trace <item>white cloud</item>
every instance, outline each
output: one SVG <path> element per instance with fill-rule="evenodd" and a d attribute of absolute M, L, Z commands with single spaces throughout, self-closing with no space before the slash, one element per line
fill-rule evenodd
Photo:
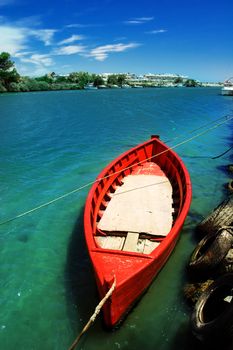
<path fill-rule="evenodd" d="M 20 27 L 9 25 L 0 25 L 0 34 L 1 32 L 0 41 L 0 52 L 3 51 L 9 52 L 12 56 L 17 58 L 22 72 L 22 64 L 26 64 L 25 71 L 27 68 L 27 64 L 33 64 L 36 68 L 34 69 L 42 71 L 47 67 L 52 66 L 54 63 L 50 55 L 46 54 L 42 54 L 36 53 L 32 51 L 29 45 L 30 41 L 28 40 L 33 37 L 42 41 L 47 45 L 49 44 L 55 31 L 56 30 L 44 30 L 42 29 L 37 31 L 24 27 Z"/>
<path fill-rule="evenodd" d="M 18 66 L 17 64 L 17 70 L 21 75 L 32 76 L 40 76 L 44 75 L 48 73 L 48 68 L 45 68 L 47 67 L 36 65 L 38 66 L 33 66 L 33 68 L 32 68 L 28 65 L 24 65 L 19 64 Z"/>
<path fill-rule="evenodd" d="M 129 24 L 139 24 L 144 23 L 138 20 L 127 20 L 129 21 L 125 21 L 124 23 Z"/>
<path fill-rule="evenodd" d="M 86 38 L 82 35 L 72 35 L 72 36 L 66 39 L 59 42 L 58 45 L 62 45 L 72 43 L 76 41 L 82 40 Z"/>
<path fill-rule="evenodd" d="M 135 19 L 140 20 L 146 22 L 154 20 L 154 17 L 139 17 L 141 18 L 137 18 Z"/>
<path fill-rule="evenodd" d="M 33 54 L 33 52 L 31 51 L 20 51 L 22 52 L 18 52 L 13 55 L 18 58 L 19 58 L 27 56 Z"/>
<path fill-rule="evenodd" d="M 26 27 L 21 27 L 5 24 L 0 25 L 0 34 L 1 32 L 0 41 L 0 52 L 3 51 L 9 52 L 11 55 L 16 56 L 19 52 L 23 50 L 28 49 L 29 41 L 29 37 L 33 37 L 43 42 L 46 46 L 51 45 L 52 40 L 54 33 L 57 31 L 53 29 L 46 29 L 32 30 Z"/>
<path fill-rule="evenodd" d="M 164 33 L 168 31 L 164 29 L 157 29 L 159 30 L 154 30 L 146 32 L 148 34 L 155 34 Z"/>
<path fill-rule="evenodd" d="M 29 57 L 20 57 L 20 61 L 25 63 L 29 63 L 34 64 L 41 67 L 48 67 L 54 64 L 54 63 L 52 59 L 49 55 L 43 54 L 33 54 Z"/>
<path fill-rule="evenodd" d="M 78 53 L 83 53 L 85 50 L 85 46 L 81 45 L 68 45 L 70 46 L 66 46 L 59 48 L 55 49 L 53 52 L 54 55 L 70 55 Z"/>
<path fill-rule="evenodd" d="M 31 54 L 31 52 L 22 52 L 16 55 L 19 60 L 19 62 L 17 65 L 17 69 L 21 75 L 38 76 L 44 75 L 44 74 L 48 73 L 48 67 L 54 66 L 55 63 L 51 57 L 47 54 L 41 54 L 35 53 Z"/>
<path fill-rule="evenodd" d="M 45 46 L 48 46 L 52 44 L 52 40 L 55 32 L 57 32 L 57 30 L 53 29 L 40 29 L 38 30 L 29 30 L 28 34 L 35 37 L 36 38 L 41 41 L 44 42 Z"/>
<path fill-rule="evenodd" d="M 143 24 L 151 21 L 155 18 L 153 17 L 138 17 L 140 18 L 135 18 L 128 20 L 123 23 L 127 24 Z"/>
<path fill-rule="evenodd" d="M 26 47 L 27 36 L 26 31 L 24 28 L 20 28 L 4 25 L 0 26 L 0 34 L 1 32 L 0 41 L 0 52 L 3 51 L 9 52 L 11 55 L 15 55 L 18 51 L 25 49 Z"/>
<path fill-rule="evenodd" d="M 119 38 L 117 43 L 92 47 L 85 46 L 76 42 L 84 39 L 84 35 L 77 35 L 73 34 L 58 43 L 54 42 L 54 36 L 58 29 L 40 29 L 36 30 L 35 27 L 25 25 L 17 23 L 6 23 L 6 19 L 0 16 L 1 23 L 0 21 L 0 52 L 4 51 L 8 52 L 17 59 L 16 64 L 20 66 L 22 71 L 45 71 L 47 67 L 55 66 L 55 56 L 67 56 L 76 54 L 85 57 L 91 57 L 98 61 L 104 61 L 112 53 L 123 52 L 137 47 L 141 45 L 135 42 L 127 43 L 119 42 Z M 152 17 L 142 17 L 134 20 L 147 21 L 152 20 Z M 45 46 L 51 46 L 52 46 L 51 50 L 45 52 Z M 44 45 L 43 45 L 37 41 L 41 41 Z"/>
<path fill-rule="evenodd" d="M 67 28 L 83 28 L 94 27 L 98 27 L 103 25 L 99 24 L 85 24 L 76 23 L 72 24 L 69 24 L 64 27 Z"/>
<path fill-rule="evenodd" d="M 131 48 L 135 48 L 141 45 L 137 43 L 133 43 L 125 44 L 119 43 L 117 44 L 111 44 L 97 47 L 91 50 L 89 54 L 86 56 L 91 57 L 92 57 L 99 61 L 103 61 L 108 57 L 109 53 L 118 52 L 122 52 Z"/>

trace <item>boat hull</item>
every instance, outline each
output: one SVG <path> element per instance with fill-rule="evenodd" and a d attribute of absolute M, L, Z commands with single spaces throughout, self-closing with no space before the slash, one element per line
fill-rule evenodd
<path fill-rule="evenodd" d="M 233 87 L 231 88 L 223 88 L 222 91 L 222 95 L 229 96 L 233 96 Z"/>
<path fill-rule="evenodd" d="M 126 152 L 111 163 L 103 170 L 92 187 L 87 198 L 84 215 L 84 226 L 85 236 L 89 254 L 94 270 L 100 298 L 104 298 L 103 297 L 111 287 L 115 276 L 116 280 L 116 287 L 111 297 L 104 306 L 103 311 L 104 319 L 106 326 L 111 328 L 118 324 L 148 287 L 166 262 L 174 248 L 178 239 L 180 231 L 188 212 L 191 201 L 191 184 L 188 172 L 180 158 L 156 137 L 152 137 L 152 139 Z M 112 249 L 104 249 L 98 246 L 95 240 L 95 235 L 99 232 L 97 224 L 103 210 L 107 207 L 108 197 L 114 190 L 118 181 L 131 173 L 138 164 L 148 161 L 153 161 L 160 165 L 169 178 L 173 186 L 174 200 L 176 204 L 173 226 L 168 234 L 150 254 L 143 254 L 135 252 L 129 252 Z"/>

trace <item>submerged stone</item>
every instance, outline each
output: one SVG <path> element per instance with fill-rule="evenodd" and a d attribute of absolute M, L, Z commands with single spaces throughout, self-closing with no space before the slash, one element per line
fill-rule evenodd
<path fill-rule="evenodd" d="M 25 243 L 28 242 L 29 238 L 29 234 L 24 233 L 19 235 L 18 235 L 17 239 L 21 242 Z"/>

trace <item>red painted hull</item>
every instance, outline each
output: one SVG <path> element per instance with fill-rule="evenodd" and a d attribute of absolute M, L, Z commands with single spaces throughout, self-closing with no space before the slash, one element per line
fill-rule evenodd
<path fill-rule="evenodd" d="M 105 325 L 111 328 L 121 321 L 124 316 L 149 285 L 168 259 L 176 243 L 190 206 L 192 190 L 189 174 L 182 161 L 178 156 L 156 137 L 152 137 L 150 140 L 124 153 L 107 166 L 98 176 L 87 197 L 84 216 L 84 227 L 87 246 L 94 270 L 100 298 L 104 296 L 110 288 L 113 282 L 115 275 L 116 279 L 116 287 L 111 297 L 104 306 L 103 310 Z M 175 204 L 175 215 L 173 225 L 169 233 L 161 242 L 158 247 L 149 254 L 145 254 L 106 249 L 100 248 L 95 241 L 94 236 L 101 233 L 97 227 L 97 224 L 110 199 L 109 194 L 114 192 L 117 185 L 122 178 L 132 173 L 138 165 L 148 160 L 154 162 L 160 166 L 172 184 L 173 190 L 173 201 Z"/>

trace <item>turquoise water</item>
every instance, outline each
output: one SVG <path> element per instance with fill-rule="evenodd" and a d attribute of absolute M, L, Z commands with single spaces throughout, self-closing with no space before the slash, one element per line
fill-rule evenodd
<path fill-rule="evenodd" d="M 220 96 L 220 89 L 211 88 L 181 89 L 141 89 L 49 92 L 0 95 L 0 115 L 1 163 L 0 174 L 1 222 L 92 181 L 106 164 L 123 151 L 149 138 L 151 134 L 159 134 L 162 140 L 170 140 L 180 135 L 184 135 L 168 144 L 173 145 L 193 135 L 188 132 L 219 117 L 232 113 L 233 98 Z M 67 349 L 89 318 L 98 302 L 95 284 L 83 237 L 82 222 L 83 209 L 88 188 L 56 203 L 0 227 L 0 348 L 6 350 L 62 350 Z M 92 350 L 129 349 L 196 350 L 202 348 L 190 333 L 189 324 L 190 310 L 184 299 L 182 289 L 187 280 L 185 267 L 195 244 L 194 226 L 225 196 L 223 185 L 230 179 L 224 167 L 232 161 L 231 152 L 215 160 L 210 158 L 225 151 L 232 143 L 232 129 L 228 123 L 197 139 L 180 147 L 176 150 L 186 163 L 191 175 L 193 186 L 193 199 L 191 209 L 177 246 L 169 261 L 149 289 L 118 330 L 109 333 L 104 329 L 100 317 L 82 340 L 78 349 Z"/>

